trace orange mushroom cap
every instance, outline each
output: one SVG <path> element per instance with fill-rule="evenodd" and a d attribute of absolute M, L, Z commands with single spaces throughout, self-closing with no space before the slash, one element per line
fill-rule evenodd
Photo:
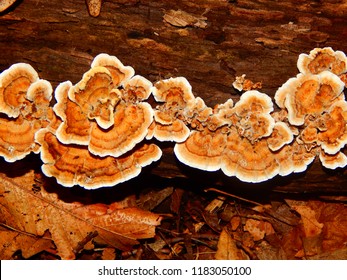
<path fill-rule="evenodd" d="M 65 144 L 72 144 L 87 145 L 90 152 L 99 156 L 112 156 L 117 157 L 133 149 L 135 145 L 142 141 L 146 136 L 148 132 L 148 128 L 153 120 L 153 111 L 150 105 L 145 102 L 139 102 L 135 104 L 128 104 L 121 100 L 110 109 L 112 118 L 112 126 L 107 129 L 100 127 L 97 122 L 90 120 L 82 107 L 70 100 L 67 94 L 71 92 L 72 85 L 69 81 L 58 86 L 55 92 L 57 103 L 54 107 L 55 112 L 61 117 L 63 121 L 57 130 L 56 134 L 59 141 Z"/>
<path fill-rule="evenodd" d="M 297 173 L 305 171 L 309 165 L 313 162 L 317 154 L 316 148 L 310 149 L 306 149 L 305 145 L 301 144 L 297 141 L 293 141 L 290 145 L 286 145 L 276 152 L 276 159 L 278 163 L 280 168 L 278 174 L 282 176 L 286 176 L 292 173 Z"/>
<path fill-rule="evenodd" d="M 226 146 L 222 156 L 222 161 L 221 170 L 228 176 L 235 176 L 242 181 L 255 183 L 265 181 L 272 178 L 278 174 L 280 168 L 275 155 L 269 148 L 266 139 L 262 139 L 252 144 L 247 138 L 241 137 L 236 131 L 233 133 L 229 133 Z"/>
<path fill-rule="evenodd" d="M 335 102 L 323 116 L 324 122 L 324 131 L 320 131 L 317 136 L 318 142 L 321 146 L 325 153 L 330 154 L 335 154 L 341 150 L 347 143 L 347 103 L 344 99 L 339 101 Z"/>
<path fill-rule="evenodd" d="M 88 147 L 90 152 L 96 155 L 103 156 L 111 155 L 112 156 L 117 157 L 131 150 L 147 136 L 149 127 L 153 120 L 153 111 L 151 106 L 145 102 L 141 102 L 137 104 L 127 104 L 121 101 L 115 108 L 113 123 L 115 124 L 109 129 L 105 130 L 100 128 L 96 123 L 92 123 L 89 145 Z"/>
<path fill-rule="evenodd" d="M 36 140 L 41 146 L 41 158 L 43 162 L 42 170 L 45 175 L 49 177 L 55 177 L 58 183 L 64 186 L 69 187 L 79 185 L 87 189 L 96 189 L 102 187 L 113 186 L 137 176 L 141 171 L 142 167 L 160 159 L 162 152 L 155 144 L 145 144 L 134 150 L 117 158 L 109 156 L 105 157 L 101 157 L 91 154 L 85 146 L 77 145 L 66 145 L 58 141 L 53 131 L 46 128 L 40 130 L 36 135 Z"/>
<path fill-rule="evenodd" d="M 159 81 L 153 86 L 152 92 L 154 97 L 157 102 L 164 102 L 156 108 L 154 114 L 154 119 L 158 127 L 154 127 L 153 136 L 160 141 L 168 141 L 183 142 L 189 137 L 189 130 L 186 124 L 193 108 L 195 104 L 195 99 L 190 85 L 186 79 L 182 77 L 178 77 Z"/>
<path fill-rule="evenodd" d="M 247 138 L 253 143 L 261 138 L 269 136 L 272 132 L 275 122 L 270 114 L 273 110 L 273 104 L 270 97 L 265 94 L 255 90 L 251 90 L 253 91 L 248 91 L 243 94 L 238 102 L 234 105 L 233 111 L 236 115 L 238 120 L 235 124 L 237 128 L 240 135 Z"/>
<path fill-rule="evenodd" d="M 5 114 L 9 117 L 15 118 L 18 117 L 22 109 L 27 105 L 26 98 L 26 94 L 30 85 L 35 82 L 39 80 L 38 74 L 31 65 L 24 63 L 18 63 L 13 65 L 8 69 L 3 71 L 0 75 L 0 112 Z"/>
<path fill-rule="evenodd" d="M 115 56 L 111 56 L 107 54 L 103 53 L 101 53 L 94 58 L 91 64 L 91 68 L 97 67 L 100 66 L 106 67 L 110 72 L 112 76 L 113 80 L 114 87 L 118 87 L 121 86 L 133 76 L 135 72 L 133 68 L 129 66 L 124 66 L 120 60 Z"/>
<path fill-rule="evenodd" d="M 91 126 L 90 120 L 88 119 L 87 114 L 85 114 L 80 106 L 68 98 L 68 93 L 73 86 L 70 81 L 68 81 L 58 85 L 55 91 L 55 98 L 57 102 L 54 106 L 53 109 L 57 116 L 58 116 L 63 120 L 57 129 L 56 135 L 60 142 L 67 144 L 71 144 L 88 145 L 90 140 Z"/>
<path fill-rule="evenodd" d="M 342 92 L 344 88 L 344 83 L 335 75 L 327 71 L 321 73 L 316 75 L 307 74 L 309 75 L 298 74 L 296 78 L 292 78 L 290 79 L 278 89 L 275 95 L 275 100 L 279 107 L 288 109 L 288 119 L 290 124 L 298 126 L 304 124 L 305 115 L 319 115 L 328 109 L 332 104 L 334 102 L 339 99 L 344 99 Z"/>
<path fill-rule="evenodd" d="M 237 115 L 242 116 L 246 115 L 250 112 L 256 113 L 267 114 L 271 113 L 273 110 L 273 103 L 270 97 L 267 95 L 256 90 L 249 90 L 251 91 L 247 91 L 241 95 L 240 99 L 235 105 L 234 110 Z"/>
<path fill-rule="evenodd" d="M 195 99 L 194 95 L 193 95 L 191 86 L 185 77 L 179 77 L 175 78 L 171 78 L 164 80 L 156 82 L 152 91 L 154 97 L 156 101 L 161 102 L 167 102 L 169 106 L 175 106 L 179 108 L 182 106 L 193 103 Z"/>
<path fill-rule="evenodd" d="M 135 75 L 130 79 L 124 82 L 124 86 L 123 84 L 124 89 L 122 92 L 122 99 L 128 102 L 134 103 L 135 102 L 143 101 L 149 98 L 153 86 L 151 82 L 145 78 L 139 75 Z"/>
<path fill-rule="evenodd" d="M 4 157 L 6 161 L 11 162 L 21 159 L 32 152 L 37 153 L 40 151 L 40 147 L 35 143 L 34 138 L 36 132 L 43 127 L 49 125 L 53 114 L 52 110 L 49 106 L 52 95 L 52 89 L 51 84 L 47 81 L 39 79 L 38 75 L 34 69 L 29 65 L 24 63 L 13 64 L 9 69 L 3 71 L 0 75 L 0 110 L 2 114 L 0 117 L 0 155 Z"/>
<path fill-rule="evenodd" d="M 219 130 L 212 132 L 207 129 L 200 131 L 192 131 L 190 135 L 187 140 L 181 143 L 176 143 L 174 148 L 174 152 L 179 161 L 189 166 L 203 170 L 210 171 L 215 171 L 220 169 L 222 156 L 226 143 L 226 134 Z"/>
<path fill-rule="evenodd" d="M 319 155 L 319 158 L 323 166 L 330 169 L 343 168 L 347 166 L 347 157 L 344 153 L 340 152 L 338 152 L 335 154 L 327 154 L 322 149 Z"/>
<path fill-rule="evenodd" d="M 293 133 L 287 124 L 283 122 L 276 122 L 274 125 L 272 133 L 267 139 L 267 144 L 271 151 L 277 151 L 283 147 L 284 145 L 289 144 L 293 141 L 294 137 Z"/>
<path fill-rule="evenodd" d="M 172 123 L 171 123 L 167 125 L 159 123 L 156 123 L 154 128 L 153 131 L 153 136 L 158 140 L 163 142 L 166 141 L 172 141 L 177 143 L 185 141 L 189 136 L 190 131 L 183 121 L 179 120 L 173 120 Z"/>
<path fill-rule="evenodd" d="M 300 54 L 297 62 L 297 66 L 300 72 L 304 74 L 318 74 L 324 71 L 330 71 L 336 75 L 340 75 L 347 72 L 347 58 L 345 54 L 341 51 L 334 51 L 330 46 L 325 48 L 316 48 L 311 50 L 309 54 Z"/>
<path fill-rule="evenodd" d="M 14 4 L 16 0 L 2 0 L 0 3 L 0 12 L 2 12 L 6 10 L 8 8 L 13 4 Z"/>
<path fill-rule="evenodd" d="M 84 74 L 81 81 L 69 89 L 68 95 L 69 99 L 79 105 L 82 111 L 87 115 L 89 119 L 95 119 L 99 126 L 104 129 L 110 128 L 113 124 L 113 109 L 120 99 L 119 97 L 120 93 L 113 89 L 113 80 L 111 74 L 107 68 L 99 66 L 92 68 Z"/>
<path fill-rule="evenodd" d="M 36 144 L 34 140 L 35 134 L 40 127 L 36 125 L 38 124 L 25 119 L 20 116 L 14 120 L 1 117 L 0 120 L 0 155 L 4 157 L 7 162 L 14 162 L 23 158 L 32 152 L 37 153 L 40 151 L 40 146 Z"/>

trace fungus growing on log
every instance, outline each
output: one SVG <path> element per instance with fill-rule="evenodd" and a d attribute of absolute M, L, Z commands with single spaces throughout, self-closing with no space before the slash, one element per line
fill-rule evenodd
<path fill-rule="evenodd" d="M 280 173 L 280 164 L 276 151 L 289 144 L 293 141 L 293 134 L 289 127 L 283 122 L 276 122 L 270 114 L 273 110 L 273 104 L 270 98 L 266 95 L 257 91 L 247 91 L 234 106 L 231 98 L 223 104 L 216 106 L 212 113 L 205 108 L 205 113 L 210 112 L 205 117 L 198 130 L 193 130 L 187 140 L 181 143 L 176 143 L 174 150 L 175 154 L 180 161 L 186 165 L 208 171 L 215 171 L 220 169 L 228 176 L 235 176 L 241 180 L 247 182 L 259 182 L 267 180 L 275 176 Z"/>
<path fill-rule="evenodd" d="M 297 62 L 297 66 L 300 72 L 304 74 L 318 74 L 324 71 L 330 71 L 336 75 L 340 75 L 347 72 L 347 58 L 345 54 L 341 51 L 334 51 L 330 46 L 325 48 L 316 48 L 311 50 L 309 54 L 300 54 Z"/>
<path fill-rule="evenodd" d="M 347 101 L 341 100 L 332 105 L 322 117 L 321 123 L 325 124 L 318 127 L 318 133 L 317 138 L 318 142 L 321 146 L 325 153 L 330 154 L 335 154 L 343 148 L 347 142 Z"/>
<path fill-rule="evenodd" d="M 34 69 L 29 65 L 24 63 L 13 64 L 9 69 L 3 71 L 0 75 L 0 113 L 3 113 L 0 116 L 0 155 L 4 157 L 6 161 L 11 162 L 21 159 L 32 152 L 36 153 L 40 152 L 40 148 L 35 142 L 34 138 L 35 134 L 39 129 L 48 125 L 53 114 L 51 106 L 49 107 L 53 91 L 51 85 L 48 81 L 39 79 L 38 75 Z"/>
<path fill-rule="evenodd" d="M 233 109 L 234 114 L 235 114 L 237 121 L 234 125 L 235 125 L 237 129 L 240 136 L 246 137 L 252 144 L 264 137 L 269 136 L 272 132 L 275 122 L 270 114 L 273 110 L 273 104 L 271 98 L 265 94 L 255 90 L 251 90 L 244 93 Z"/>
<path fill-rule="evenodd" d="M 343 168 L 346 166 L 347 166 L 347 157 L 344 153 L 340 152 L 337 153 L 332 155 L 326 153 L 322 150 L 319 155 L 319 158 L 323 166 L 330 169 Z"/>
<path fill-rule="evenodd" d="M 105 67 L 109 70 L 111 74 L 113 79 L 113 83 L 114 87 L 118 87 L 121 86 L 132 77 L 134 76 L 135 72 L 133 68 L 129 66 L 124 66 L 123 64 L 117 57 L 113 56 L 103 53 L 101 53 L 94 58 L 91 64 L 91 68 L 101 66 Z"/>
<path fill-rule="evenodd" d="M 269 147 L 271 151 L 277 151 L 281 149 L 284 145 L 289 144 L 293 141 L 294 137 L 292 130 L 289 127 L 286 123 L 282 122 L 276 122 L 274 125 L 273 130 L 271 135 L 272 136 L 267 139 L 268 148 Z"/>
<path fill-rule="evenodd" d="M 156 101 L 162 103 L 155 108 L 154 115 L 155 125 L 153 133 L 153 136 L 160 141 L 166 141 L 183 142 L 188 138 L 190 130 L 187 126 L 187 116 L 192 108 L 194 107 L 195 99 L 189 82 L 184 77 L 178 77 L 160 81 L 155 84 L 152 92 Z"/>
<path fill-rule="evenodd" d="M 131 77 L 134 73 L 133 68 L 124 66 L 117 58 L 104 54 L 96 56 L 92 63 L 92 68 L 84 74 L 80 82 L 73 86 L 69 83 L 59 86 L 55 92 L 57 103 L 54 108 L 56 113 L 62 118 L 62 122 L 56 133 L 57 138 L 64 144 L 70 144 L 87 145 L 90 152 L 95 155 L 102 156 L 110 156 L 117 157 L 131 150 L 146 137 L 148 133 L 148 129 L 153 120 L 153 112 L 152 108 L 148 103 L 143 101 L 149 97 L 152 87 L 152 83 L 139 75 Z"/>
<path fill-rule="evenodd" d="M 227 135 L 220 129 L 216 131 L 212 132 L 206 128 L 202 131 L 193 131 L 190 135 L 187 140 L 181 143 L 176 143 L 174 148 L 174 152 L 179 161 L 189 166 L 203 170 L 208 171 L 215 171 L 220 169 L 222 156 L 226 145 Z"/>
<path fill-rule="evenodd" d="M 277 90 L 275 97 L 275 101 L 280 108 L 286 108 L 288 112 L 288 119 L 291 125 L 299 126 L 304 124 L 305 117 L 311 115 L 315 116 L 319 115 L 328 109 L 336 100 L 344 98 L 343 94 L 344 84 L 337 76 L 327 71 L 325 71 L 316 75 L 309 74 L 305 75 L 300 73 L 295 78 L 291 78 Z"/>
<path fill-rule="evenodd" d="M 279 165 L 276 159 L 276 155 L 269 149 L 266 138 L 257 141 L 253 143 L 246 138 L 242 137 L 236 130 L 228 135 L 227 142 L 222 158 L 222 163 L 221 170 L 228 176 L 235 176 L 242 181 L 255 183 L 265 181 L 274 177 L 279 173 Z"/>
<path fill-rule="evenodd" d="M 160 158 L 162 153 L 158 146 L 151 144 L 138 144 L 148 135 L 148 129 L 153 120 L 153 111 L 151 106 L 144 101 L 149 97 L 152 87 L 152 83 L 141 76 L 133 76 L 134 72 L 132 68 L 124 66 L 117 58 L 102 53 L 93 60 L 91 69 L 84 74 L 80 82 L 75 85 L 68 81 L 59 84 L 55 91 L 55 95 L 57 102 L 54 106 L 54 112 L 61 119 L 45 129 L 40 130 L 36 136 L 36 142 L 42 146 L 41 157 L 43 163 L 42 170 L 46 176 L 55 177 L 60 184 L 67 186 L 79 185 L 89 189 L 115 185 L 137 176 L 143 167 Z"/>
<path fill-rule="evenodd" d="M 248 79 L 246 79 L 246 74 L 242 74 L 241 76 L 237 76 L 236 75 L 235 80 L 232 85 L 234 88 L 241 92 L 242 91 L 248 91 L 257 89 L 257 90 L 262 88 L 262 82 L 257 82 L 255 83 Z"/>
<path fill-rule="evenodd" d="M 75 85 L 68 81 L 59 84 L 55 90 L 56 105 L 49 107 L 53 91 L 49 82 L 40 79 L 37 73 L 30 65 L 23 63 L 15 64 L 0 74 L 0 155 L 10 162 L 23 158 L 31 152 L 41 153 L 43 174 L 56 178 L 59 184 L 69 187 L 76 185 L 89 189 L 112 186 L 137 176 L 143 167 L 160 159 L 162 152 L 158 146 L 142 142 L 154 138 L 160 141 L 175 141 L 174 152 L 178 160 L 189 166 L 208 171 L 220 170 L 228 176 L 234 176 L 243 181 L 255 183 L 268 180 L 277 175 L 284 176 L 292 173 L 305 171 L 318 155 L 323 167 L 333 169 L 347 166 L 347 156 L 341 151 L 347 143 L 347 105 L 344 94 L 347 59 L 343 53 L 329 48 L 311 50 L 309 55 L 300 55 L 298 62 L 299 74 L 282 85 L 277 91 L 274 99 L 280 110 L 275 111 L 271 97 L 256 90 L 245 91 L 236 103 L 231 99 L 212 108 L 208 107 L 202 99 L 194 96 L 189 82 L 183 77 L 160 80 L 153 85 L 149 80 L 136 74 L 132 67 L 123 65 L 116 57 L 105 54 L 96 55 L 89 69 Z M 153 109 L 147 101 L 152 93 L 158 105 Z"/>
<path fill-rule="evenodd" d="M 309 165 L 313 162 L 317 154 L 317 148 L 313 148 L 308 151 L 305 146 L 297 141 L 293 141 L 290 145 L 286 145 L 275 153 L 277 161 L 279 165 L 279 169 L 278 174 L 282 176 L 286 176 L 292 173 L 297 173 L 305 171 Z"/>
<path fill-rule="evenodd" d="M 297 143 L 305 147 L 306 151 L 313 154 L 318 154 L 323 166 L 333 169 L 346 166 L 346 156 L 339 151 L 344 147 L 347 142 L 347 133 L 346 129 L 347 121 L 347 106 L 343 92 L 345 85 L 342 79 L 337 76 L 347 71 L 347 57 L 340 51 L 334 52 L 331 48 L 317 49 L 311 51 L 309 55 L 303 54 L 299 56 L 298 63 L 298 67 L 301 72 L 297 77 L 289 79 L 284 85 L 278 89 L 275 95 L 276 102 L 280 108 L 287 110 L 288 114 L 287 118 L 290 124 L 297 127 L 299 131 L 296 140 Z"/>
<path fill-rule="evenodd" d="M 59 141 L 51 129 L 46 128 L 40 130 L 36 135 L 36 140 L 41 146 L 41 158 L 43 162 L 42 170 L 45 175 L 49 177 L 55 177 L 58 183 L 64 186 L 69 187 L 79 185 L 87 189 L 96 189 L 102 187 L 113 186 L 120 183 L 135 177 L 141 172 L 142 167 L 146 166 L 159 159 L 162 153 L 158 146 L 154 144 L 144 144 L 130 152 L 117 158 L 109 156 L 105 157 L 96 156 L 90 153 L 86 146 L 63 144 Z"/>

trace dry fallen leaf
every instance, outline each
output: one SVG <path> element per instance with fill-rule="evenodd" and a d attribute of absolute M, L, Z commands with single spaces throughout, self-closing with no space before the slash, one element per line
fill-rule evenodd
<path fill-rule="evenodd" d="M 102 260 L 115 260 L 116 258 L 116 253 L 114 248 L 108 248 L 110 247 L 106 248 L 105 248 L 102 253 Z"/>
<path fill-rule="evenodd" d="M 46 238 L 38 237 L 26 234 L 21 232 L 13 231 L 8 229 L 0 228 L 0 259 L 5 260 L 12 259 L 13 254 L 20 250 L 23 257 L 27 259 L 45 250 L 53 248 L 54 244 L 50 238 Z"/>
<path fill-rule="evenodd" d="M 217 251 L 215 255 L 215 259 L 220 260 L 241 260 L 248 259 L 247 255 L 241 250 L 237 247 L 236 242 L 231 236 L 225 228 L 221 232 L 217 247 Z"/>
<path fill-rule="evenodd" d="M 265 236 L 266 235 L 274 234 L 275 232 L 272 226 L 269 222 L 256 220 L 254 219 L 247 219 L 246 224 L 245 222 L 244 230 L 249 232 L 252 236 L 255 242 L 263 239 Z"/>
<path fill-rule="evenodd" d="M 110 205 L 100 204 L 83 205 L 82 203 L 74 202 L 70 203 L 60 200 L 56 193 L 48 193 L 42 187 L 40 192 L 33 191 L 33 187 L 35 176 L 34 172 L 30 171 L 22 176 L 14 178 L 8 178 L 3 174 L 0 173 L 0 222 L 19 231 L 40 237 L 48 230 L 57 248 L 57 254 L 63 259 L 74 259 L 75 255 L 76 249 L 81 249 L 81 243 L 92 233 L 97 233 L 98 240 L 110 246 L 123 250 L 128 250 L 133 245 L 138 243 L 137 239 L 149 238 L 154 236 L 155 232 L 155 227 L 160 224 L 162 218 L 158 215 L 135 207 L 127 207 L 123 204 L 118 205 L 114 203 Z"/>
<path fill-rule="evenodd" d="M 286 202 L 290 205 L 292 209 L 299 213 L 301 217 L 304 229 L 305 235 L 307 237 L 311 237 L 319 235 L 322 232 L 323 224 L 318 222 L 317 219 L 317 213 L 304 202 L 298 201 L 286 200 Z"/>
<path fill-rule="evenodd" d="M 317 256 L 324 255 L 325 252 L 332 252 L 341 249 L 346 249 L 347 245 L 347 207 L 341 203 L 330 203 L 319 201 L 300 201 L 286 200 L 289 206 L 300 214 L 302 223 L 302 228 L 298 228 L 295 230 L 297 238 L 302 241 L 302 248 L 297 251 L 294 257 L 303 258 L 310 258 L 313 256 Z M 284 239 L 288 239 L 289 234 L 287 234 Z"/>
<path fill-rule="evenodd" d="M 332 251 L 344 248 L 347 249 L 347 208 L 345 204 L 341 203 L 327 203 L 319 201 L 310 201 L 307 205 L 311 208 L 317 213 L 317 218 L 319 222 L 324 224 L 322 235 L 322 251 Z"/>

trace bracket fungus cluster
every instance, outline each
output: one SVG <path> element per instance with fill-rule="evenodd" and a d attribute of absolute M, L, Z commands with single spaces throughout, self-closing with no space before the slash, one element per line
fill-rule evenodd
<path fill-rule="evenodd" d="M 254 89 L 244 92 L 236 103 L 231 99 L 212 108 L 208 107 L 200 97 L 195 97 L 188 81 L 183 76 L 157 81 L 154 85 L 142 76 L 136 75 L 132 67 L 123 65 L 115 56 L 101 54 L 95 57 L 90 68 L 75 85 L 68 80 L 58 85 L 54 92 L 55 104 L 50 106 L 53 90 L 49 82 L 41 79 L 30 65 L 22 63 L 15 64 L 0 74 L 0 155 L 10 162 L 21 159 L 31 152 L 40 153 L 43 163 L 42 170 L 46 176 L 55 177 L 59 184 L 70 187 L 76 184 L 88 189 L 115 185 L 137 176 L 143 167 L 160 159 L 162 152 L 153 140 L 174 142 L 174 152 L 179 161 L 192 167 L 208 171 L 220 170 L 228 176 L 235 176 L 242 181 L 255 183 L 268 180 L 277 175 L 285 176 L 294 172 L 303 172 L 317 156 L 325 167 L 333 169 L 347 166 L 347 158 L 342 150 L 347 142 L 347 105 L 344 94 L 347 71 L 347 59 L 343 52 L 325 48 L 317 48 L 306 54 L 300 54 L 297 64 L 300 73 L 286 82 L 277 90 L 274 98 L 275 104 L 269 96 Z M 157 104 L 154 108 L 146 101 L 152 94 Z"/>
<path fill-rule="evenodd" d="M 4 157 L 6 161 L 11 162 L 22 159 L 31 152 L 38 153 L 41 147 L 35 141 L 35 134 L 40 129 L 47 126 L 50 122 L 53 114 L 50 106 L 50 102 L 52 97 L 52 89 L 51 85 L 48 81 L 40 79 L 36 71 L 30 65 L 23 63 L 13 64 L 9 69 L 3 71 L 0 75 L 0 155 Z"/>
<path fill-rule="evenodd" d="M 73 85 L 68 81 L 60 84 L 55 91 L 56 103 L 53 108 L 56 115 L 61 119 L 59 124 L 52 125 L 36 134 L 36 140 L 41 146 L 41 158 L 44 164 L 42 168 L 45 175 L 55 177 L 60 184 L 67 186 L 79 185 L 88 188 L 96 188 L 106 186 L 112 186 L 137 176 L 143 167 L 161 158 L 161 150 L 154 144 L 144 144 L 140 143 L 146 136 L 153 119 L 153 111 L 151 106 L 145 101 L 151 93 L 152 83 L 140 76 L 134 76 L 134 71 L 131 67 L 123 65 L 116 57 L 105 54 L 100 54 L 93 60 L 90 70 L 86 72 L 78 83 Z"/>
<path fill-rule="evenodd" d="M 318 155 L 323 165 L 327 168 L 334 169 L 338 167 L 345 167 L 347 164 L 347 157 L 341 150 L 347 142 L 347 105 L 343 91 L 346 85 L 341 78 L 347 71 L 347 59 L 344 53 L 340 51 L 334 52 L 331 48 L 313 49 L 309 55 L 305 54 L 300 54 L 297 65 L 300 72 L 296 77 L 290 79 L 278 89 L 275 95 L 276 102 L 279 107 L 287 112 L 287 122 L 297 130 L 296 142 L 304 146 L 307 151 L 314 152 Z"/>

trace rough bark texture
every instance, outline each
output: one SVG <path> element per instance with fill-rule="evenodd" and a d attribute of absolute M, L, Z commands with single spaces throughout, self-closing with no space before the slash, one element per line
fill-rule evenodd
<path fill-rule="evenodd" d="M 224 0 L 168 1 L 111 0 L 104 1 L 100 16 L 91 18 L 83 0 L 75 1 L 27 0 L 18 2 L 8 10 L 0 14 L 0 71 L 17 62 L 28 62 L 39 72 L 41 78 L 49 80 L 54 86 L 63 81 L 70 80 L 74 83 L 78 82 L 84 72 L 88 70 L 91 61 L 95 55 L 104 52 L 116 56 L 126 65 L 132 66 L 136 72 L 154 82 L 159 79 L 174 76 L 185 76 L 192 85 L 194 94 L 203 98 L 209 107 L 224 102 L 229 98 L 238 100 L 239 94 L 231 85 L 236 76 L 244 74 L 253 81 L 263 83 L 262 91 L 272 97 L 277 89 L 289 78 L 297 75 L 296 60 L 300 53 L 308 53 L 312 48 L 329 46 L 336 50 L 347 52 L 347 2 L 343 0 L 311 1 L 296 1 L 284 0 L 280 1 L 244 0 L 228 1 Z M 347 170 L 330 171 L 324 170 L 318 162 L 311 165 L 307 172 L 282 178 L 276 178 L 263 184 L 245 184 L 233 178 L 227 178 L 221 173 L 205 173 L 193 170 L 178 163 L 172 153 L 172 146 L 166 144 L 160 146 L 164 148 L 164 156 L 160 163 L 146 171 L 165 177 L 208 178 L 208 182 L 231 186 L 241 186 L 245 188 L 268 188 L 274 190 L 288 192 L 313 192 L 346 193 Z M 207 26 L 193 23 L 185 28 L 172 25 L 163 21 L 163 16 L 172 9 L 184 11 L 199 18 L 205 17 Z"/>

